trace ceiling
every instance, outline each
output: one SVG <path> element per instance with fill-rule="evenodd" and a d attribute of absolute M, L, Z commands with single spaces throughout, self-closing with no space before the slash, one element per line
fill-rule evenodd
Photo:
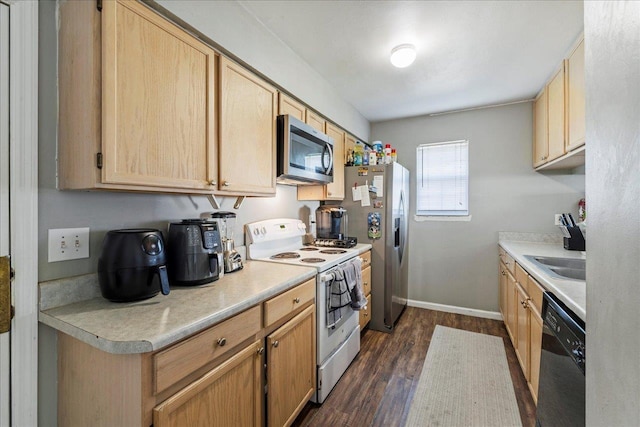
<path fill-rule="evenodd" d="M 371 122 L 532 99 L 558 66 L 583 28 L 583 1 L 297 1 L 245 0 L 238 2 L 331 84 L 341 96 Z M 418 57 L 411 67 L 402 69 L 394 68 L 389 61 L 390 50 L 395 46 L 404 43 L 415 44 Z"/>

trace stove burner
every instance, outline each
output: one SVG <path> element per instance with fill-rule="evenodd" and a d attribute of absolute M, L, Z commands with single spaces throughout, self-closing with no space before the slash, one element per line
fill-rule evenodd
<path fill-rule="evenodd" d="M 271 259 L 291 259 L 300 258 L 299 254 L 295 252 L 282 252 L 284 253 L 279 253 L 274 255 L 269 258 Z"/>
<path fill-rule="evenodd" d="M 301 251 L 315 251 L 319 250 L 318 248 L 314 247 L 305 247 L 298 249 Z"/>
<path fill-rule="evenodd" d="M 321 250 L 320 253 L 324 254 L 328 254 L 333 255 L 346 253 L 347 252 L 346 250 L 336 249 L 324 249 L 326 250 Z"/>
<path fill-rule="evenodd" d="M 325 259 L 321 258 L 315 258 L 311 257 L 313 258 L 304 258 L 300 260 L 301 262 L 310 263 L 321 263 L 326 261 Z"/>

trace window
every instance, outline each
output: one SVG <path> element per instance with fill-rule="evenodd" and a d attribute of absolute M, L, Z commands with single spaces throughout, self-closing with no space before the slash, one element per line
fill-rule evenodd
<path fill-rule="evenodd" d="M 418 216 L 469 216 L 468 201 L 468 183 L 469 179 L 468 166 L 468 140 L 463 140 L 424 144 L 417 146 L 417 165 L 416 174 L 417 180 L 416 191 L 417 195 L 416 212 Z"/>

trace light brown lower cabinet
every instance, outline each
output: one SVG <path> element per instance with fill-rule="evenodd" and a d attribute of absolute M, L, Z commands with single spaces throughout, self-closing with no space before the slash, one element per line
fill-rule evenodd
<path fill-rule="evenodd" d="M 511 339 L 518 360 L 534 401 L 537 405 L 542 335 L 542 323 L 541 312 L 543 288 L 519 264 L 514 262 L 515 271 L 515 277 L 502 261 L 499 270 L 499 283 L 500 307 L 506 328 Z M 501 250 L 501 260 L 503 258 Z"/>
<path fill-rule="evenodd" d="M 371 305 L 372 301 L 371 290 L 371 251 L 368 251 L 360 255 L 362 262 L 362 274 L 363 290 L 364 294 L 367 299 L 367 306 L 359 311 L 359 323 L 361 331 L 367 326 L 371 319 Z"/>
<path fill-rule="evenodd" d="M 315 331 L 315 306 L 311 305 L 306 309 L 266 338 L 267 346 L 267 408 L 268 426 L 290 426 L 315 391 L 316 375 L 315 354 L 316 350 Z"/>
<path fill-rule="evenodd" d="M 58 332 L 58 425 L 75 427 L 80 425 L 161 427 L 172 426 L 264 426 L 282 426 L 291 424 L 314 393 L 316 381 L 315 277 L 303 283 L 228 319 L 205 329 L 182 341 L 155 352 L 136 354 L 113 354 L 105 352 L 63 333 Z"/>
<path fill-rule="evenodd" d="M 254 426 L 258 427 L 262 425 L 262 402 L 263 396 L 261 380 L 262 356 L 264 349 L 262 341 L 256 341 L 239 352 L 221 365 L 215 368 L 153 409 L 153 423 L 154 427 L 205 425 L 218 426 Z"/>

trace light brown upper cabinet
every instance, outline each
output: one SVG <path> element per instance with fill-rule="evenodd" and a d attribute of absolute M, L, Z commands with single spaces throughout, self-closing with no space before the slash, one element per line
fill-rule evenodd
<path fill-rule="evenodd" d="M 276 182 L 276 120 L 278 104 L 278 92 L 275 88 L 246 69 L 226 58 L 220 57 L 220 132 L 219 151 L 220 157 L 219 176 L 220 180 L 219 187 L 220 191 L 232 194 L 263 195 L 275 194 Z"/>
<path fill-rule="evenodd" d="M 326 133 L 326 126 L 327 122 L 324 118 L 312 110 L 307 110 L 306 114 L 306 118 L 305 122 L 312 127 L 317 130 L 323 133 Z"/>
<path fill-rule="evenodd" d="M 553 160 L 565 154 L 565 83 L 564 62 L 547 86 L 548 98 L 548 157 L 547 161 Z"/>
<path fill-rule="evenodd" d="M 581 37 L 571 52 L 568 59 L 562 61 L 558 69 L 536 98 L 534 105 L 534 124 L 533 165 L 537 170 L 548 169 L 570 169 L 584 164 L 585 156 L 584 152 L 585 138 L 585 95 L 584 72 L 584 41 Z"/>
<path fill-rule="evenodd" d="M 211 193 L 217 176 L 216 127 L 215 112 L 217 54 L 208 46 L 137 1 L 104 1 L 102 12 L 97 11 L 95 2 L 61 2 L 60 10 L 59 51 L 59 108 L 58 169 L 60 189 L 105 189 L 160 192 Z"/>
<path fill-rule="evenodd" d="M 547 115 L 548 106 L 547 103 L 547 92 L 546 87 L 539 94 L 534 102 L 534 155 L 533 166 L 536 167 L 546 163 L 548 156 L 548 138 Z"/>
<path fill-rule="evenodd" d="M 303 122 L 307 121 L 306 120 L 306 113 L 307 109 L 304 105 L 292 98 L 281 92 L 279 94 L 279 115 L 290 115 L 294 117 Z"/>
<path fill-rule="evenodd" d="M 343 200 L 345 196 L 344 171 L 344 164 L 343 164 L 345 140 L 346 132 L 332 123 L 326 122 L 326 134 L 333 139 L 333 173 L 333 182 L 325 185 L 311 186 L 298 186 L 297 196 L 298 200 Z"/>
<path fill-rule="evenodd" d="M 581 40 L 566 62 L 567 88 L 567 112 L 568 134 L 566 144 L 566 150 L 570 151 L 585 144 L 585 75 L 584 40 Z"/>

